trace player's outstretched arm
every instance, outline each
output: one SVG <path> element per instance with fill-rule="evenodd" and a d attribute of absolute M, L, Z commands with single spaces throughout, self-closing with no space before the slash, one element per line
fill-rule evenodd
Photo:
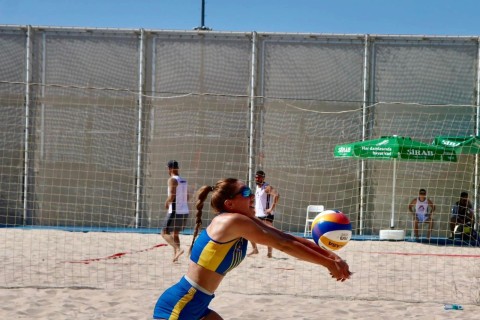
<path fill-rule="evenodd" d="M 323 249 L 317 246 L 308 240 L 290 235 L 267 225 L 255 218 L 248 217 L 241 215 L 235 215 L 235 225 L 238 231 L 238 235 L 256 243 L 271 247 L 284 252 L 292 256 L 305 261 L 321 265 L 327 268 L 332 276 L 339 281 L 344 281 L 350 277 L 351 273 L 348 264 L 338 256 L 332 252 Z"/>

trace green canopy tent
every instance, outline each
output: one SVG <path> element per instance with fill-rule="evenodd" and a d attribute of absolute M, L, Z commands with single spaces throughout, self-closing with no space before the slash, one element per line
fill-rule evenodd
<path fill-rule="evenodd" d="M 394 160 L 393 171 L 392 203 L 390 227 L 394 229 L 395 217 L 394 209 L 395 201 L 396 175 L 396 160 L 411 161 L 443 161 L 456 162 L 457 158 L 454 150 L 413 140 L 409 137 L 391 136 L 383 136 L 378 139 L 367 140 L 344 144 L 335 146 L 334 153 L 334 157 L 339 158 L 356 158 L 365 159 Z M 363 232 L 363 206 L 362 204 L 360 215 L 360 231 Z M 361 199 L 363 199 L 363 168 L 362 171 L 362 184 Z"/>
<path fill-rule="evenodd" d="M 437 146 L 441 146 L 447 148 L 452 149 L 458 154 L 480 154 L 480 136 L 438 136 L 434 138 L 433 145 Z"/>

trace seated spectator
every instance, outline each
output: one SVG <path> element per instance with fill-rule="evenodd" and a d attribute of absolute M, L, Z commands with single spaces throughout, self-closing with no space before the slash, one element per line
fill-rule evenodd
<path fill-rule="evenodd" d="M 469 201 L 467 192 L 463 191 L 460 196 L 460 200 L 455 203 L 452 207 L 451 211 L 450 224 L 451 238 L 455 237 L 454 236 L 455 225 L 464 225 L 468 226 L 472 228 L 474 225 L 474 212 L 472 203 Z"/>
<path fill-rule="evenodd" d="M 435 206 L 433 202 L 426 197 L 427 192 L 423 188 L 419 190 L 419 196 L 411 201 L 408 207 L 409 212 L 413 214 L 414 224 L 414 235 L 417 240 L 419 237 L 418 229 L 420 223 L 429 223 L 427 235 L 427 239 L 430 239 L 431 234 L 433 226 L 433 214 L 435 210 Z"/>

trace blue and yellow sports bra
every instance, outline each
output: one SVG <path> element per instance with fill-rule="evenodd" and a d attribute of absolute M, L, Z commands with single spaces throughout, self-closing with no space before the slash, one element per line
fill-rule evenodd
<path fill-rule="evenodd" d="M 190 260 L 208 270 L 210 270 L 222 275 L 226 275 L 226 273 L 238 266 L 242 262 L 246 255 L 248 240 L 241 238 L 236 239 L 226 242 L 218 242 L 210 238 L 205 228 L 194 242 L 190 257 Z"/>

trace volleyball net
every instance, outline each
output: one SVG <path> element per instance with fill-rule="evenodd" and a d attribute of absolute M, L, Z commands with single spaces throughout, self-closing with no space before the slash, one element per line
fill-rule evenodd
<path fill-rule="evenodd" d="M 469 136 L 476 126 L 477 108 L 473 106 L 396 103 L 378 103 L 368 106 L 358 102 L 281 99 L 227 95 L 139 95 L 126 90 L 95 88 L 32 85 L 32 97 L 26 107 L 22 95 L 14 94 L 23 83 L 1 83 L 11 94 L 2 98 L 0 167 L 2 171 L 0 215 L 4 228 L 0 229 L 1 287 L 165 288 L 186 270 L 171 262 L 169 249 L 158 234 L 165 215 L 163 207 L 167 191 L 167 160 L 179 160 L 181 176 L 187 178 L 192 196 L 201 185 L 211 185 L 221 178 L 237 177 L 252 185 L 253 172 L 260 169 L 266 172 L 266 180 L 280 192 L 274 227 L 304 237 L 307 206 L 315 204 L 344 212 L 352 221 L 354 240 L 338 253 L 349 262 L 356 274 L 348 284 L 337 284 L 315 266 L 306 264 L 277 252 L 274 259 L 248 258 L 236 272 L 248 272 L 252 276 L 240 282 L 226 278 L 220 290 L 250 293 L 288 294 L 314 296 L 328 295 L 348 298 L 387 299 L 410 301 L 451 301 L 454 297 L 478 303 L 478 282 L 464 282 L 462 268 L 475 276 L 479 250 L 471 242 L 460 239 L 449 240 L 451 207 L 463 191 L 469 192 L 472 203 L 477 203 L 477 154 L 458 154 L 456 161 L 397 161 L 370 159 L 337 159 L 333 152 L 336 145 L 393 135 L 411 138 L 431 145 L 435 136 Z M 425 236 L 426 227 L 422 225 L 420 242 L 412 241 L 412 217 L 406 207 L 422 187 L 436 206 L 432 236 L 428 242 Z M 394 242 L 378 241 L 379 231 L 391 228 L 392 216 L 396 230 L 405 230 L 405 238 Z M 183 246 L 190 243 L 188 230 L 193 226 L 193 213 L 183 237 Z M 409 276 L 420 267 L 425 269 L 426 278 L 416 279 Z M 210 213 L 204 216 L 204 226 L 214 217 Z M 326 289 L 319 293 L 319 282 Z"/>

